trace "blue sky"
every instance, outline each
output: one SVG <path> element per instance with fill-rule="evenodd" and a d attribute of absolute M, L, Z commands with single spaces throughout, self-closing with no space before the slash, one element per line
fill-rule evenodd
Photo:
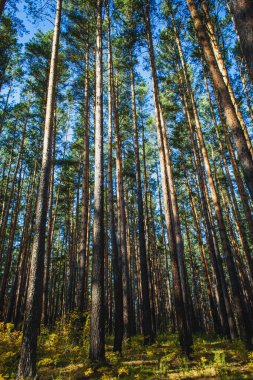
<path fill-rule="evenodd" d="M 52 23 L 54 19 L 54 15 L 50 14 L 48 16 L 44 16 L 42 21 L 41 19 L 41 15 L 40 13 L 40 17 L 36 18 L 32 15 L 28 14 L 24 9 L 26 2 L 27 1 L 21 0 L 17 5 L 17 11 L 16 15 L 19 20 L 21 20 L 26 30 L 23 34 L 19 36 L 19 40 L 21 43 L 25 43 L 29 41 L 34 35 L 38 30 L 43 30 L 41 31 L 45 32 L 53 28 L 53 24 Z M 46 5 L 46 0 L 44 2 Z"/>

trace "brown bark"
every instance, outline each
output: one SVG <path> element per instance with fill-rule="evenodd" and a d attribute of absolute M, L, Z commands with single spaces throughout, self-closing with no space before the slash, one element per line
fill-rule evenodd
<path fill-rule="evenodd" d="M 1 17 L 4 11 L 4 10 L 7 0 L 0 0 L 0 17 Z"/>
<path fill-rule="evenodd" d="M 5 197 L 3 204 L 3 208 L 1 221 L 0 232 L 0 258 L 1 260 L 3 249 L 3 247 L 5 236 L 8 220 L 9 215 L 14 195 L 17 175 L 22 161 L 24 146 L 27 122 L 29 120 L 26 120 L 23 128 L 22 135 L 22 139 L 21 141 L 19 150 L 17 163 L 16 163 L 12 179 L 11 187 L 9 193 L 8 192 L 8 184 L 10 180 L 10 175 L 12 159 L 12 153 L 11 156 L 9 170 L 7 177 L 7 183 Z"/>
<path fill-rule="evenodd" d="M 213 321 L 214 329 L 217 334 L 222 334 L 222 326 L 221 322 L 220 317 L 217 311 L 217 307 L 213 291 L 211 284 L 211 281 L 207 264 L 204 248 L 200 225 L 194 198 L 192 194 L 188 179 L 186 176 L 186 172 L 185 170 L 186 184 L 188 193 L 193 217 L 197 233 L 200 255 L 205 277 L 207 289 Z"/>
<path fill-rule="evenodd" d="M 178 234 L 177 238 L 180 238 L 179 225 L 179 220 L 174 220 L 174 213 L 177 209 L 170 158 L 167 142 L 165 126 L 162 120 L 162 113 L 160 104 L 158 82 L 157 83 L 156 67 L 154 53 L 152 33 L 151 29 L 149 11 L 149 0 L 144 0 L 144 18 L 149 49 L 149 53 L 151 66 L 154 101 L 156 117 L 156 122 L 160 160 L 162 176 L 162 182 L 164 201 L 166 223 L 168 231 L 170 245 L 171 261 L 173 277 L 173 282 L 175 297 L 175 303 L 177 322 L 177 326 L 179 333 L 179 337 L 181 346 L 184 351 L 189 354 L 192 340 L 189 323 L 189 318 L 185 296 L 186 296 L 184 284 L 185 284 L 185 279 L 183 278 L 181 248 L 182 248 L 181 239 L 179 239 L 179 243 L 177 246 L 175 229 Z M 173 201 L 170 197 L 169 188 L 174 197 Z"/>
<path fill-rule="evenodd" d="M 237 62 L 237 66 L 239 70 L 241 79 L 243 86 L 244 93 L 246 100 L 247 105 L 249 114 L 250 114 L 252 120 L 253 122 L 253 113 L 252 102 L 249 93 L 248 89 L 248 85 L 247 80 L 242 68 L 242 64 L 239 65 L 238 60 Z"/>
<path fill-rule="evenodd" d="M 31 223 L 33 215 L 32 208 L 33 210 L 34 196 L 34 191 L 36 187 L 37 166 L 38 162 L 36 157 L 33 171 L 31 174 L 31 181 L 29 184 L 27 195 L 25 210 L 24 222 L 24 226 L 22 231 L 21 240 L 17 261 L 13 284 L 12 286 L 9 304 L 8 312 L 6 318 L 7 322 L 14 322 L 15 318 L 16 305 L 18 304 L 19 294 L 22 288 L 21 283 L 21 277 L 25 274 L 23 268 L 22 262 L 25 262 L 25 258 L 27 250 L 26 248 L 29 244 L 31 233 Z M 16 328 L 18 323 L 15 323 Z"/>
<path fill-rule="evenodd" d="M 122 153 L 119 120 L 116 84 L 114 78 L 114 69 L 112 51 L 111 52 L 111 81 L 112 103 L 114 115 L 114 122 L 116 142 L 116 166 L 117 188 L 117 203 L 118 225 L 118 237 L 119 253 L 121 257 L 122 267 L 123 302 L 123 314 L 124 334 L 126 337 L 130 337 L 132 333 L 131 307 L 131 303 L 129 269 L 129 261 L 127 249 L 127 233 L 126 229 L 127 225 L 126 218 L 125 190 L 124 189 L 123 174 Z"/>
<path fill-rule="evenodd" d="M 248 132 L 247 128 L 240 110 L 231 85 L 228 74 L 227 70 L 219 45 L 211 18 L 209 12 L 209 8 L 206 0 L 201 0 L 200 2 L 205 18 L 205 23 L 209 36 L 212 47 L 216 60 L 219 69 L 223 77 L 224 81 L 226 85 L 239 121 L 241 125 L 247 145 L 250 151 L 253 158 L 253 150 L 251 141 Z M 252 31 L 253 33 L 253 28 Z"/>
<path fill-rule="evenodd" d="M 249 236 L 252 246 L 253 244 L 253 221 L 251 213 L 251 209 L 250 209 L 248 196 L 244 184 L 243 179 L 241 175 L 235 155 L 230 136 L 227 130 L 225 123 L 223 112 L 220 106 L 219 100 L 216 90 L 214 94 L 216 98 L 216 102 L 218 107 L 219 113 L 223 128 L 225 139 L 227 149 L 229 154 L 229 158 L 232 165 L 234 175 L 241 200 L 246 219 L 248 227 L 250 232 Z"/>
<path fill-rule="evenodd" d="M 59 46 L 60 24 L 61 17 L 62 1 L 57 0 L 57 6 L 51 58 L 49 82 L 48 87 L 47 105 L 44 134 L 42 160 L 42 164 L 40 174 L 40 179 L 36 210 L 35 231 L 32 249 L 31 263 L 29 277 L 29 283 L 23 333 L 23 338 L 21 350 L 21 355 L 18 370 L 17 378 L 36 377 L 36 363 L 37 341 L 41 317 L 42 306 L 43 284 L 44 259 L 45 249 L 45 236 L 48 201 L 48 191 L 51 163 L 54 107 L 56 82 L 57 61 Z"/>
<path fill-rule="evenodd" d="M 117 184 L 117 199 L 118 221 L 118 234 L 119 246 L 122 263 L 122 273 L 123 295 L 123 312 L 124 332 L 125 336 L 130 337 L 131 335 L 131 321 L 130 317 L 131 313 L 130 308 L 130 291 L 129 268 L 129 263 L 127 255 L 127 247 L 126 224 L 125 201 L 123 178 L 122 154 L 121 151 L 121 138 L 119 128 L 118 110 L 116 97 L 115 84 L 112 76 L 112 84 L 113 106 L 115 127 L 116 143 L 116 162 Z"/>
<path fill-rule="evenodd" d="M 47 239 L 44 264 L 43 292 L 42 314 L 42 318 L 45 325 L 47 325 L 48 321 L 48 296 L 49 276 L 49 272 L 51 257 L 51 253 L 53 241 L 54 228 L 53 209 L 54 187 L 54 165 L 51 165 L 50 176 L 49 194 L 48 207 L 49 208 L 48 215 Z M 54 163 L 55 157 L 55 146 L 56 140 L 55 142 L 56 122 L 56 114 L 54 118 L 52 145 L 52 160 Z"/>
<path fill-rule="evenodd" d="M 96 84 L 95 107 L 95 165 L 94 204 L 93 240 L 92 275 L 91 313 L 90 336 L 90 359 L 93 361 L 100 361 L 104 359 L 105 341 L 104 284 L 104 207 L 103 182 L 104 178 L 103 167 L 103 100 L 102 47 L 102 0 L 97 0 L 97 16 L 96 39 Z"/>
<path fill-rule="evenodd" d="M 203 143 L 203 138 L 199 122 L 197 109 L 189 78 L 178 32 L 172 11 L 171 15 L 180 59 L 183 71 L 184 79 L 189 98 L 190 98 L 190 103 L 188 106 L 188 100 L 183 88 L 183 80 L 179 71 L 179 78 L 181 86 L 181 95 L 184 111 L 186 116 L 193 148 L 195 163 L 197 171 L 202 199 L 203 208 L 208 234 L 208 238 L 209 250 L 212 264 L 213 264 L 216 281 L 217 290 L 216 294 L 218 303 L 220 310 L 220 316 L 224 334 L 229 335 L 227 315 L 225 307 L 224 292 L 225 290 L 223 286 L 223 293 L 221 284 L 222 278 L 221 273 L 223 273 L 222 267 L 219 268 L 219 264 L 217 260 L 214 243 L 213 236 L 211 229 L 211 224 L 209 218 L 209 213 L 207 208 L 208 202 L 208 197 L 205 191 L 205 181 L 203 169 L 200 160 L 200 153 L 203 160 L 203 152 L 207 153 Z M 195 132 L 193 128 L 192 121 L 197 127 L 198 142 L 196 141 Z M 207 154 L 204 160 L 207 165 Z M 232 332 L 232 325 L 231 327 L 231 334 Z"/>
<path fill-rule="evenodd" d="M 22 162 L 19 171 L 19 177 L 17 187 L 17 194 L 16 198 L 15 207 L 13 205 L 12 217 L 11 215 L 10 231 L 10 235 L 8 243 L 4 266 L 3 274 L 1 279 L 0 296 L 0 317 L 3 321 L 3 316 L 5 308 L 5 300 L 6 290 L 9 278 L 13 256 L 13 247 L 14 241 L 17 225 L 20 208 L 21 191 L 22 185 Z"/>
<path fill-rule="evenodd" d="M 243 54 L 249 71 L 249 76 L 253 82 L 253 53 L 252 49 L 253 43 L 253 5 L 251 0 L 227 0 L 234 20 L 236 30 L 238 34 L 241 48 Z"/>
<path fill-rule="evenodd" d="M 108 82 L 108 145 L 109 143 L 108 152 L 108 169 L 107 173 L 108 189 L 109 214 L 111 247 L 112 253 L 112 264 L 114 283 L 113 281 L 114 297 L 114 343 L 113 350 L 116 352 L 122 352 L 122 344 L 124 331 L 123 330 L 123 300 L 122 277 L 122 262 L 120 253 L 118 249 L 117 241 L 115 224 L 113 184 L 112 167 L 112 147 L 113 141 L 112 118 L 112 78 L 113 74 L 112 69 L 112 53 L 111 49 L 110 26 L 110 20 L 109 7 L 107 3 L 108 31 L 108 69 L 109 73 Z"/>
<path fill-rule="evenodd" d="M 232 133 L 239 160 L 242 167 L 246 183 L 253 200 L 253 163 L 251 154 L 249 150 L 239 121 L 227 87 L 225 83 L 222 75 L 218 67 L 210 42 L 206 29 L 201 18 L 194 0 L 187 0 L 187 2 L 198 38 L 203 51 L 204 56 L 209 69 L 213 84 L 218 93 L 225 114 L 226 122 Z"/>
<path fill-rule="evenodd" d="M 172 312 L 172 296 L 171 292 L 170 273 L 168 263 L 168 258 L 167 245 L 165 236 L 164 219 L 162 208 L 162 204 L 161 195 L 160 185 L 158 169 L 158 165 L 156 163 L 157 179 L 158 197 L 159 201 L 159 205 L 160 221 L 162 229 L 162 239 L 164 250 L 164 262 L 165 268 L 166 290 L 167 293 L 165 299 L 166 297 L 167 310 L 168 316 L 172 319 L 173 319 Z"/>
<path fill-rule="evenodd" d="M 143 321 L 143 326 L 144 344 L 149 343 L 153 340 L 153 335 L 151 318 L 151 314 L 149 294 L 148 270 L 147 263 L 147 259 L 145 241 L 144 214 L 143 204 L 142 189 L 142 183 L 140 163 L 139 148 L 139 141 L 136 108 L 135 80 L 134 75 L 134 69 L 132 64 L 130 73 L 131 79 L 132 101 L 132 113 L 134 133 L 134 147 L 135 155 L 136 177 L 137 194 L 138 216 L 139 243 L 139 247 L 141 270 L 142 291 Z M 132 56 L 131 59 L 132 62 Z"/>
<path fill-rule="evenodd" d="M 234 189 L 232 181 L 224 148 L 218 126 L 217 124 L 215 115 L 208 86 L 206 77 L 204 74 L 204 78 L 207 92 L 210 106 L 210 110 L 215 129 L 219 146 L 220 153 L 225 171 L 226 178 L 228 183 L 231 195 L 231 205 L 233 206 L 233 210 L 236 226 L 246 258 L 249 268 L 251 277 L 253 280 L 253 263 L 250 251 L 250 247 L 248 243 L 246 232 L 239 208 Z"/>
<path fill-rule="evenodd" d="M 83 160 L 83 168 L 82 191 L 81 214 L 81 225 L 79 257 L 79 274 L 77 286 L 78 299 L 77 303 L 79 311 L 81 315 L 81 319 L 83 320 L 83 314 L 86 306 L 85 303 L 85 277 L 89 275 L 85 270 L 87 239 L 88 219 L 89 197 L 89 105 L 90 102 L 89 97 L 89 48 L 87 43 L 86 59 L 85 57 L 86 63 L 85 79 L 84 88 L 85 105 L 84 114 L 84 137 Z"/>

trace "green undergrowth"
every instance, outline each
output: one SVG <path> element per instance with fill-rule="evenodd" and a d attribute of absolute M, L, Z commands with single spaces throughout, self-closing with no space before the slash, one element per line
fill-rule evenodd
<path fill-rule="evenodd" d="M 174 379 L 232 379 L 236 380 L 243 379 L 253 379 L 253 353 L 247 352 L 240 341 L 230 342 L 226 340 L 195 336 L 194 341 L 193 352 L 190 359 L 182 355 L 175 335 L 171 334 L 160 335 L 154 344 L 147 346 L 143 346 L 141 336 L 134 337 L 130 340 L 125 340 L 123 346 L 123 352 L 121 356 L 113 352 L 113 337 L 106 337 L 106 361 L 102 364 L 91 364 L 88 358 L 89 345 L 88 347 L 89 327 L 87 321 L 83 332 L 76 333 L 77 325 L 73 317 L 59 323 L 53 331 L 42 328 L 39 340 L 38 355 L 38 379 L 44 380 L 77 379 L 99 379 L 106 380 L 129 379 Z M 20 332 L 15 331 L 12 324 L 5 325 L 1 322 L 0 327 L 0 380 L 7 379 L 14 379 L 19 359 L 19 353 L 22 337 Z"/>

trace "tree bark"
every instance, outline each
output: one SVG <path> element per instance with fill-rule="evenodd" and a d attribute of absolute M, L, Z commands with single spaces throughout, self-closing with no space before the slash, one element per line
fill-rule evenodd
<path fill-rule="evenodd" d="M 249 74 L 252 82 L 253 80 L 253 48 L 252 50 L 253 42 L 253 4 L 251 0 L 228 0 L 229 6 L 234 19 L 235 27 L 239 37 L 241 49 L 245 59 L 248 68 Z"/>
<path fill-rule="evenodd" d="M 0 0 L 0 17 L 1 17 L 4 11 L 6 4 L 7 0 Z"/>
<path fill-rule="evenodd" d="M 51 163 L 54 107 L 55 99 L 56 77 L 59 45 L 60 27 L 62 4 L 62 0 L 57 0 L 57 6 L 51 57 L 50 71 L 47 100 L 46 114 L 43 145 L 42 162 L 40 175 L 40 179 L 36 209 L 35 231 L 32 249 L 31 263 L 29 277 L 29 284 L 24 323 L 22 345 L 17 377 L 19 379 L 36 376 L 36 365 L 37 339 L 40 325 L 42 306 L 43 284 L 44 258 L 45 252 L 45 235 L 47 214 L 48 202 L 48 189 Z"/>
<path fill-rule="evenodd" d="M 218 67 L 208 36 L 207 32 L 201 18 L 194 0 L 186 0 L 188 5 L 197 35 L 204 54 L 204 56 L 208 66 L 215 90 L 217 89 L 225 114 L 226 122 L 232 132 L 233 138 L 238 155 L 238 157 L 242 167 L 246 183 L 253 200 L 253 163 L 251 154 L 249 150 L 239 121 L 233 104 L 230 97 L 229 92 L 222 75 Z"/>
<path fill-rule="evenodd" d="M 90 102 L 89 97 L 89 48 L 87 42 L 86 61 L 85 82 L 84 86 L 85 96 L 84 126 L 84 138 L 83 161 L 83 168 L 82 191 L 81 221 L 80 245 L 79 256 L 79 274 L 77 287 L 78 299 L 78 310 L 79 310 L 81 319 L 84 320 L 83 314 L 88 305 L 85 305 L 85 285 L 86 281 L 85 277 L 89 275 L 85 270 L 86 257 L 87 247 L 87 239 L 88 219 L 89 197 L 89 105 Z"/>
<path fill-rule="evenodd" d="M 211 18 L 209 12 L 209 8 L 206 0 L 201 0 L 200 2 L 204 15 L 205 19 L 205 23 L 208 33 L 212 47 L 216 60 L 218 67 L 223 77 L 225 83 L 228 89 L 230 97 L 235 109 L 237 116 L 242 128 L 249 151 L 250 151 L 253 158 L 253 150 L 251 141 L 243 117 L 239 108 L 238 103 L 236 99 L 230 82 L 228 73 L 225 62 L 222 55 L 219 45 Z"/>
<path fill-rule="evenodd" d="M 211 225 L 207 208 L 208 200 L 205 191 L 205 181 L 203 169 L 200 159 L 200 154 L 201 150 L 198 146 L 193 127 L 192 122 L 199 126 L 198 131 L 200 131 L 200 126 L 194 96 L 193 94 L 184 56 L 178 31 L 172 11 L 170 9 L 177 47 L 184 77 L 184 81 L 181 76 L 180 69 L 179 72 L 179 77 L 181 88 L 181 97 L 184 111 L 189 129 L 197 172 L 198 176 L 201 195 L 204 215 L 207 229 L 207 234 L 210 256 L 213 267 L 217 289 L 216 293 L 217 303 L 219 307 L 219 313 L 221 320 L 224 335 L 229 335 L 229 329 L 226 309 L 222 290 L 220 273 L 223 271 L 221 266 L 220 270 L 216 255 L 213 235 L 211 229 Z M 185 82 L 190 104 L 188 104 L 188 100 L 184 90 L 184 82 Z M 231 325 L 231 336 L 233 330 Z M 189 114 L 191 109 L 191 115 Z"/>
<path fill-rule="evenodd" d="M 96 39 L 96 84 L 95 107 L 95 171 L 94 175 L 95 179 L 94 190 L 94 211 L 93 236 L 92 278 L 91 301 L 90 339 L 90 359 L 93 361 L 103 361 L 105 352 L 105 317 L 104 294 L 104 207 L 104 189 L 103 182 L 104 178 L 103 167 L 103 84 L 102 61 L 102 10 L 103 0 L 97 0 L 97 16 Z"/>
<path fill-rule="evenodd" d="M 171 164 L 167 145 L 166 148 L 164 144 L 168 144 L 166 136 L 165 126 L 162 119 L 162 113 L 160 104 L 158 83 L 157 80 L 155 59 L 154 55 L 153 40 L 150 22 L 149 7 L 149 0 L 144 0 L 144 18 L 149 51 L 152 75 L 153 92 L 156 117 L 156 122 L 159 150 L 160 160 L 162 175 L 162 183 L 164 200 L 166 224 L 167 225 L 170 247 L 173 282 L 175 298 L 175 306 L 176 310 L 177 326 L 181 348 L 186 354 L 190 353 L 192 342 L 192 337 L 189 324 L 189 315 L 185 299 L 186 294 L 184 285 L 185 283 L 184 274 L 182 270 L 182 260 L 178 256 L 175 229 L 176 227 L 178 234 L 178 238 L 180 237 L 178 219 L 174 221 L 174 212 L 177 208 L 176 199 L 172 201 L 171 194 L 175 197 L 175 193 L 173 183 L 173 177 L 171 169 Z M 179 246 L 180 252 L 182 247 L 181 241 L 179 241 Z M 164 149 L 167 148 L 167 155 Z"/>
<path fill-rule="evenodd" d="M 132 113 L 134 133 L 134 147 L 135 155 L 136 177 L 137 194 L 138 214 L 139 245 L 139 249 L 141 270 L 142 294 L 143 317 L 143 326 L 144 344 L 148 344 L 153 340 L 153 336 L 150 305 L 147 261 L 145 238 L 144 215 L 142 192 L 142 184 L 140 163 L 138 131 L 136 109 L 136 100 L 135 87 L 134 72 L 133 63 L 131 62 L 131 70 L 130 74 L 131 78 L 132 104 Z M 130 59 L 132 60 L 132 56 Z"/>
<path fill-rule="evenodd" d="M 109 216 L 110 220 L 110 232 L 112 256 L 113 277 L 114 279 L 113 285 L 114 293 L 114 344 L 113 348 L 114 352 L 122 352 L 122 344 L 124 332 L 123 327 L 123 300 L 122 277 L 122 263 L 118 248 L 115 225 L 113 186 L 112 167 L 112 146 L 113 142 L 112 129 L 112 77 L 112 53 L 111 49 L 110 26 L 110 21 L 109 6 L 107 2 L 108 31 L 108 69 L 109 73 L 108 78 L 108 145 L 109 143 L 108 152 L 108 170 L 107 174 L 108 188 Z"/>

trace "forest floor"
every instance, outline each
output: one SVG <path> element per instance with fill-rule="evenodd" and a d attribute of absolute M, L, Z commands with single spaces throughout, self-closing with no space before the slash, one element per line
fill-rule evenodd
<path fill-rule="evenodd" d="M 58 327 L 52 332 L 42 329 L 39 341 L 38 356 L 38 380 L 83 379 L 99 379 L 104 380 L 133 379 L 171 379 L 175 380 L 180 379 L 253 379 L 253 353 L 247 352 L 240 341 L 229 342 L 225 340 L 195 336 L 192 356 L 190 360 L 181 354 L 175 335 L 171 334 L 159 336 L 154 344 L 147 346 L 142 346 L 142 337 L 136 337 L 124 342 L 122 357 L 112 351 L 113 337 L 107 337 L 106 344 L 106 362 L 101 366 L 91 365 L 88 359 L 88 344 L 77 345 L 73 344 L 73 335 L 68 325 Z M 20 332 L 14 331 L 11 324 L 0 324 L 0 380 L 7 379 L 14 379 L 17 367 L 22 336 Z M 88 341 L 88 334 L 84 342 Z"/>

